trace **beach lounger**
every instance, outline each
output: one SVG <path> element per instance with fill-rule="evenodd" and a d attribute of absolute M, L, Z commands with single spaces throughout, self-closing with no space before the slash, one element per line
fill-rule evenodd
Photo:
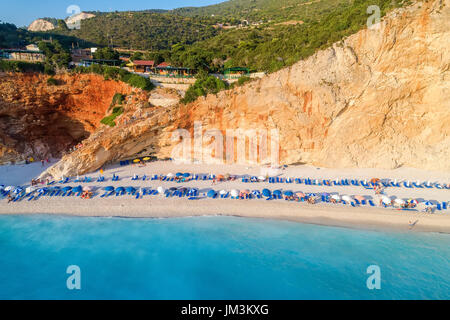
<path fill-rule="evenodd" d="M 422 188 L 424 187 L 420 184 L 414 183 L 412 183 L 413 186 L 417 188 Z"/>
<path fill-rule="evenodd" d="M 361 205 L 361 203 L 358 199 L 354 199 L 354 201 L 357 205 Z"/>
<path fill-rule="evenodd" d="M 412 185 L 408 182 L 403 182 L 404 187 L 409 188 L 413 188 L 413 186 L 410 186 Z"/>
<path fill-rule="evenodd" d="M 448 207 L 447 202 L 442 202 L 442 208 L 443 210 L 447 210 Z"/>
<path fill-rule="evenodd" d="M 357 207 L 356 206 L 354 202 L 351 202 L 351 206 L 353 207 Z"/>
<path fill-rule="evenodd" d="M 368 200 L 368 201 L 371 207 L 372 206 L 376 206 L 374 202 L 372 200 Z"/>
<path fill-rule="evenodd" d="M 358 181 L 356 180 L 351 180 L 351 184 L 355 186 L 359 186 L 360 185 Z"/>
<path fill-rule="evenodd" d="M 363 205 L 367 205 L 367 204 L 366 200 L 362 200 L 361 203 Z"/>
<path fill-rule="evenodd" d="M 360 182 L 361 186 L 365 187 L 366 188 L 371 188 L 369 183 L 367 183 L 361 180 Z"/>

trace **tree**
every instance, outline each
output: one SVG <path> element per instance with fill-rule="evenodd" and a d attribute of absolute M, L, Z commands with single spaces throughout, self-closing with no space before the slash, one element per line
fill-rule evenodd
<path fill-rule="evenodd" d="M 119 52 L 116 51 L 108 47 L 104 47 L 97 50 L 93 55 L 94 59 L 111 60 L 118 60 L 120 56 Z"/>

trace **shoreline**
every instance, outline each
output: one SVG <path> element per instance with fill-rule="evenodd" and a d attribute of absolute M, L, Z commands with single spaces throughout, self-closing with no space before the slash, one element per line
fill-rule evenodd
<path fill-rule="evenodd" d="M 19 203 L 9 206 L 1 206 L 0 215 L 45 215 L 108 218 L 140 218 L 159 219 L 182 218 L 205 216 L 229 216 L 273 220 L 279 220 L 326 226 L 378 231 L 423 232 L 433 232 L 450 234 L 450 216 L 446 214 L 427 214 L 420 212 L 403 211 L 391 209 L 358 207 L 359 208 L 349 208 L 343 205 L 331 205 L 321 204 L 311 205 L 304 203 L 286 203 L 282 200 L 267 201 L 249 200 L 209 199 L 189 201 L 190 200 L 166 199 L 156 198 L 134 200 L 129 198 L 106 200 L 102 199 L 90 200 L 77 199 L 71 202 L 69 207 L 59 200 L 46 201 L 45 205 L 37 208 L 25 203 Z M 87 201 L 95 201 L 95 214 L 92 206 L 87 206 Z M 414 226 L 410 228 L 410 222 L 417 222 Z"/>

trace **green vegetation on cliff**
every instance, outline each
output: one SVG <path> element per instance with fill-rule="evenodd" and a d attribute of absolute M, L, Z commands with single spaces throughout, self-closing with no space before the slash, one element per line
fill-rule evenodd
<path fill-rule="evenodd" d="M 115 80 L 124 82 L 134 87 L 149 91 L 155 88 L 154 84 L 147 78 L 139 75 L 131 73 L 126 70 L 115 67 L 106 66 L 94 64 L 89 67 L 85 67 L 79 66 L 72 70 L 73 73 L 93 73 L 101 75 L 107 80 Z"/>

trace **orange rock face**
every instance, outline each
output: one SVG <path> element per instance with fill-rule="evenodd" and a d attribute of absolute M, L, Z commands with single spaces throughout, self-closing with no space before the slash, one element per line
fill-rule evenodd
<path fill-rule="evenodd" d="M 110 106 L 113 97 L 115 93 L 129 94 L 132 90 L 128 85 L 115 81 L 106 81 L 99 75 L 62 75 L 54 76 L 58 83 L 56 86 L 47 84 L 48 76 L 40 74 L 0 74 L 0 162 L 15 161 L 31 156 L 37 158 L 52 157 L 58 157 L 71 146 L 85 139 L 93 132 L 101 126 L 100 121 Z"/>

